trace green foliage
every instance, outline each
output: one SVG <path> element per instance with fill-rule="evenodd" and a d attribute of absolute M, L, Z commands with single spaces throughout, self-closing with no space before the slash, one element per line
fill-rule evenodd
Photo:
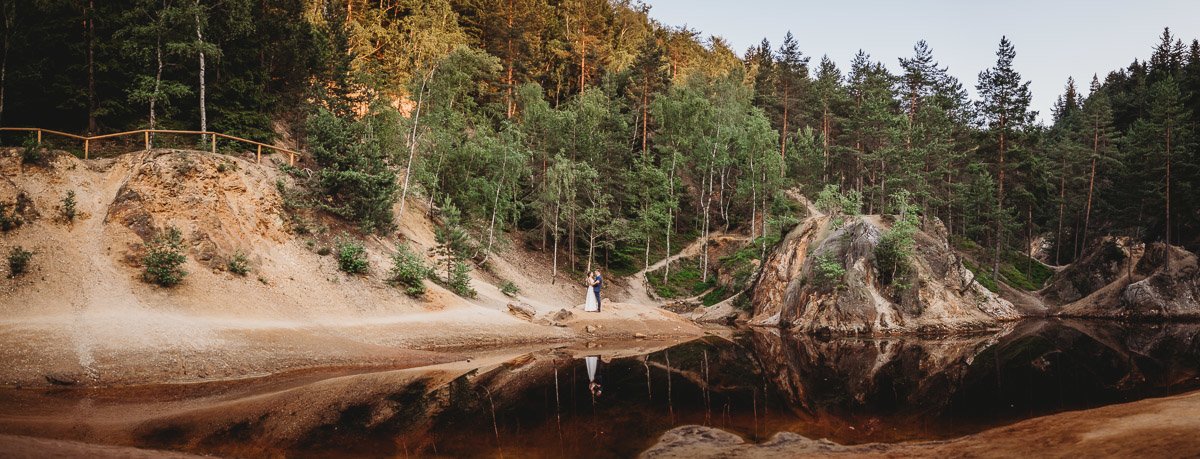
<path fill-rule="evenodd" d="M 171 287 L 180 283 L 188 273 L 183 270 L 183 265 L 186 261 L 183 244 L 182 233 L 176 227 L 171 227 L 163 231 L 160 231 L 148 245 L 142 263 L 144 267 L 143 280 L 164 287 Z"/>
<path fill-rule="evenodd" d="M 27 272 L 33 253 L 20 246 L 15 246 L 8 254 L 7 259 L 9 270 L 9 277 L 14 278 Z"/>
<path fill-rule="evenodd" d="M 22 164 L 33 165 L 45 165 L 47 159 L 44 148 L 38 144 L 37 138 L 34 134 L 30 134 L 23 143 L 23 147 L 21 152 Z"/>
<path fill-rule="evenodd" d="M 1039 290 L 1054 273 L 1053 270 L 1038 260 L 1033 259 L 1022 253 L 1014 251 L 1009 251 L 1007 256 L 1000 268 L 1000 273 L 1006 283 L 1014 287 L 1030 291 Z"/>
<path fill-rule="evenodd" d="M 390 272 L 389 281 L 395 285 L 403 286 L 406 294 L 414 297 L 422 295 L 427 291 L 423 281 L 433 275 L 433 270 L 425 264 L 421 257 L 412 251 L 405 245 L 397 246 L 397 251 L 392 257 L 392 268 Z"/>
<path fill-rule="evenodd" d="M 69 190 L 66 194 L 62 201 L 62 205 L 61 210 L 63 218 L 68 222 L 73 222 L 77 213 L 76 205 L 77 207 L 76 195 L 73 190 Z"/>
<path fill-rule="evenodd" d="M 516 284 L 511 281 L 505 281 L 501 284 L 500 289 L 501 293 L 509 297 L 514 297 L 520 293 L 520 289 Z"/>
<path fill-rule="evenodd" d="M 398 114 L 390 106 L 375 104 L 368 116 L 358 121 L 341 117 L 326 109 L 320 108 L 308 118 L 307 127 L 309 150 L 321 168 L 316 177 L 316 185 L 322 197 L 318 205 L 333 214 L 356 223 L 366 232 L 387 230 L 394 227 L 392 207 L 396 200 L 397 184 L 396 174 L 388 165 L 386 148 L 399 145 Z"/>
<path fill-rule="evenodd" d="M 722 285 L 717 285 L 717 286 L 701 297 L 701 303 L 706 306 L 711 306 L 723 301 L 731 296 L 730 289 Z"/>
<path fill-rule="evenodd" d="M 461 215 L 458 209 L 450 199 L 446 197 L 441 204 L 441 213 L 442 223 L 435 230 L 435 240 L 438 244 L 434 250 L 435 255 L 440 258 L 445 267 L 445 281 L 452 289 L 461 294 L 469 290 L 468 281 L 466 274 L 470 270 L 464 261 L 470 246 L 469 238 L 462 226 Z"/>
<path fill-rule="evenodd" d="M 474 298 L 478 292 L 470 286 L 470 278 L 469 276 L 470 268 L 465 262 L 457 261 L 452 264 L 450 275 L 447 281 L 447 286 L 458 295 L 468 298 Z"/>
<path fill-rule="evenodd" d="M 974 281 L 979 283 L 993 293 L 999 293 L 999 288 L 995 280 L 991 276 L 989 271 L 982 269 L 977 265 L 968 260 L 962 260 L 964 267 L 971 271 L 974 277 Z"/>
<path fill-rule="evenodd" d="M 857 215 L 861 213 L 862 201 L 862 194 L 855 190 L 851 190 L 845 193 L 841 192 L 838 185 L 828 184 L 818 194 L 814 205 L 823 212 L 830 215 Z"/>
<path fill-rule="evenodd" d="M 663 282 L 662 268 L 647 274 L 647 279 L 658 297 L 666 299 L 672 299 L 683 298 L 699 294 L 715 286 L 715 277 L 711 275 L 707 282 L 701 281 L 700 263 L 698 257 L 676 261 L 672 266 L 667 280 Z"/>
<path fill-rule="evenodd" d="M 249 261 L 245 253 L 239 250 L 235 252 L 233 256 L 229 260 L 227 264 L 227 270 L 236 275 L 244 277 L 250 272 Z"/>
<path fill-rule="evenodd" d="M 814 281 L 816 285 L 822 288 L 831 288 L 839 286 L 846 271 L 841 261 L 827 254 L 815 257 L 813 265 L 813 271 Z"/>
<path fill-rule="evenodd" d="M 0 231 L 7 232 L 15 229 L 24 224 L 24 220 L 19 213 L 16 205 L 13 206 L 11 213 L 8 211 L 8 207 L 5 203 L 0 203 Z"/>
<path fill-rule="evenodd" d="M 369 262 L 366 256 L 366 250 L 363 244 L 359 241 L 343 237 L 336 244 L 335 249 L 335 253 L 339 269 L 347 274 L 360 275 L 367 273 L 369 269 Z"/>
<path fill-rule="evenodd" d="M 874 251 L 875 259 L 882 285 L 890 285 L 895 281 L 906 277 L 910 269 L 910 260 L 913 255 L 914 243 L 914 236 L 917 230 L 917 216 L 915 207 L 909 202 L 910 197 L 907 191 L 902 191 L 893 195 L 894 207 L 900 211 L 890 230 L 883 235 Z"/>

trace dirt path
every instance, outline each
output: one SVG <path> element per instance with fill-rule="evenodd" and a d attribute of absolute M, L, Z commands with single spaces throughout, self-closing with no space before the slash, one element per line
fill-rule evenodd
<path fill-rule="evenodd" d="M 664 267 L 669 263 L 673 263 L 682 258 L 688 258 L 699 255 L 706 241 L 702 236 L 675 254 L 660 260 L 651 265 L 647 268 L 627 277 L 628 283 L 627 295 L 622 301 L 629 303 L 652 305 L 662 304 L 662 300 L 655 299 L 649 292 L 647 275 Z M 709 236 L 708 241 L 747 241 L 747 237 L 731 235 L 724 233 L 714 233 Z"/>

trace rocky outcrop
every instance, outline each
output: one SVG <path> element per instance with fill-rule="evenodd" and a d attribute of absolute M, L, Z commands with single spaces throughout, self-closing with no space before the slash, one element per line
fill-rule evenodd
<path fill-rule="evenodd" d="M 837 226 L 829 216 L 815 216 L 807 219 L 791 231 L 767 258 L 750 293 L 754 312 L 750 324 L 762 326 L 778 326 L 804 332 L 850 334 L 947 333 L 996 327 L 1001 321 L 1017 319 L 1020 315 L 1012 304 L 979 285 L 947 243 L 944 229 L 936 220 L 914 235 L 914 248 L 907 275 L 886 284 L 882 282 L 875 263 L 875 250 L 890 224 L 879 216 L 847 217 Z M 818 266 L 835 262 L 845 273 Z"/>
<path fill-rule="evenodd" d="M 1143 252 L 1143 245 L 1135 243 L 1127 238 L 1113 238 L 1109 237 L 1102 240 L 1076 261 L 1055 274 L 1041 291 L 1041 295 L 1048 304 L 1060 306 L 1076 302 L 1102 289 L 1128 274 Z"/>
<path fill-rule="evenodd" d="M 1097 284 L 1103 280 L 1108 280 L 1107 284 L 1101 285 L 1087 295 L 1065 305 L 1059 313 L 1066 316 L 1153 320 L 1200 318 L 1200 271 L 1196 255 L 1182 248 L 1159 243 L 1144 247 L 1140 244 L 1125 252 L 1134 255 L 1121 260 L 1119 272 L 1110 279 L 1092 278 Z M 1097 258 L 1110 258 L 1113 251 L 1111 243 L 1103 243 L 1094 251 L 1100 255 L 1090 254 L 1074 267 L 1084 272 L 1105 272 L 1090 261 Z M 1056 276 L 1048 288 L 1047 296 L 1078 285 L 1078 276 L 1070 276 Z"/>

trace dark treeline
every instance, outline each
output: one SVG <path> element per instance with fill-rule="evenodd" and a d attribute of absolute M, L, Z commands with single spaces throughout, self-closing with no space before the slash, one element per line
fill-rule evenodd
<path fill-rule="evenodd" d="M 995 65 L 970 82 L 958 81 L 935 59 L 932 46 L 920 41 L 895 73 L 863 51 L 844 69 L 804 51 L 791 34 L 738 53 L 720 38 L 655 22 L 641 2 L 601 0 L 126 0 L 1 0 L 0 124 L 97 133 L 146 127 L 218 130 L 264 140 L 295 134 L 312 155 L 304 165 L 318 171 L 311 185 L 323 207 L 372 231 L 393 226 L 392 202 L 413 195 L 461 213 L 482 258 L 512 235 L 554 254 L 556 268 L 583 269 L 593 263 L 633 271 L 687 239 L 720 231 L 743 231 L 766 246 L 796 215 L 796 204 L 783 191 L 794 187 L 811 196 L 835 186 L 865 213 L 893 213 L 910 201 L 927 217 L 938 217 L 954 237 L 977 242 L 991 251 L 1021 250 L 1045 236 L 1058 263 L 1069 262 L 1095 239 L 1112 234 L 1200 247 L 1200 144 L 1200 45 L 1164 33 L 1149 58 L 1092 79 L 1087 88 L 1070 80 L 1054 109 L 1052 126 L 1036 124 L 1027 82 L 1014 68 L 1015 44 L 1000 38 Z M 977 99 L 968 99 L 967 84 L 976 88 Z"/>

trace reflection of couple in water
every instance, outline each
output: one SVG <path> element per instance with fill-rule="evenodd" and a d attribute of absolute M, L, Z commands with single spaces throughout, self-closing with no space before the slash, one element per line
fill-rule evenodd
<path fill-rule="evenodd" d="M 600 361 L 600 356 L 587 356 L 585 359 L 589 380 L 588 388 L 593 397 L 600 397 L 602 393 L 602 375 L 599 371 Z"/>

